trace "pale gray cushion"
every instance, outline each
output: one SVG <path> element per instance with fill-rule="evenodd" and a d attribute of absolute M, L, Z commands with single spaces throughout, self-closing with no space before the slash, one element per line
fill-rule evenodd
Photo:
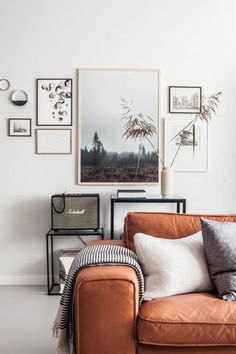
<path fill-rule="evenodd" d="M 210 276 L 215 285 L 220 297 L 226 300 L 236 300 L 236 223 L 232 222 L 221 222 L 204 219 L 201 219 L 204 246 L 208 264 Z"/>
<path fill-rule="evenodd" d="M 193 235 L 179 239 L 171 239 L 157 238 L 147 235 L 139 233 L 134 236 L 134 242 L 138 259 L 143 270 L 145 281 L 145 287 L 144 300 L 150 300 L 161 297 L 185 293 L 210 291 L 214 289 L 209 277 L 202 238 L 202 233 L 199 232 Z"/>

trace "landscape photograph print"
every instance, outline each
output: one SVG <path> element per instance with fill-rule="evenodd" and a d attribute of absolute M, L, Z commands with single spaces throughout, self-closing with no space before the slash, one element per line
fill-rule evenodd
<path fill-rule="evenodd" d="M 159 182 L 159 95 L 159 70 L 136 70 L 101 69 L 79 69 L 78 74 L 79 93 L 78 104 L 79 115 L 78 134 L 79 147 L 78 156 L 78 184 L 152 184 Z"/>

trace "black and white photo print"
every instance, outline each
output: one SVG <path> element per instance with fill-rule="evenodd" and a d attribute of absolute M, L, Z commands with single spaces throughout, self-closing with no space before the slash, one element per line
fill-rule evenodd
<path fill-rule="evenodd" d="M 201 87 L 179 86 L 170 86 L 169 89 L 169 113 L 185 113 L 189 114 L 196 113 L 200 113 L 201 111 L 202 92 L 202 88 Z"/>
<path fill-rule="evenodd" d="M 31 135 L 31 119 L 27 118 L 10 118 L 8 121 L 8 136 L 23 137 L 30 137 Z"/>

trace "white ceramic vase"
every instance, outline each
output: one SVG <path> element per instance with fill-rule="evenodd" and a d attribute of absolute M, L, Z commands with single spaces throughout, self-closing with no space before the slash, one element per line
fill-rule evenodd
<path fill-rule="evenodd" d="M 172 168 L 167 167 L 163 167 L 161 173 L 161 195 L 164 197 L 168 197 L 173 196 L 173 172 Z"/>

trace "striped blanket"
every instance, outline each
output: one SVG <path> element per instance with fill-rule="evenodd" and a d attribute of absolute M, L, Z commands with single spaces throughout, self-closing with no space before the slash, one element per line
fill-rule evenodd
<path fill-rule="evenodd" d="M 125 247 L 114 245 L 96 245 L 94 246 L 86 247 L 78 253 L 73 262 L 68 275 L 63 293 L 60 302 L 56 318 L 53 327 L 53 336 L 58 337 L 58 343 L 57 354 L 75 354 L 74 337 L 74 287 L 76 278 L 79 271 L 85 267 L 114 265 L 119 266 L 128 266 L 134 269 L 136 272 L 139 285 L 139 299 L 141 304 L 143 298 L 144 288 L 144 283 L 142 271 L 137 260 L 135 253 Z"/>

